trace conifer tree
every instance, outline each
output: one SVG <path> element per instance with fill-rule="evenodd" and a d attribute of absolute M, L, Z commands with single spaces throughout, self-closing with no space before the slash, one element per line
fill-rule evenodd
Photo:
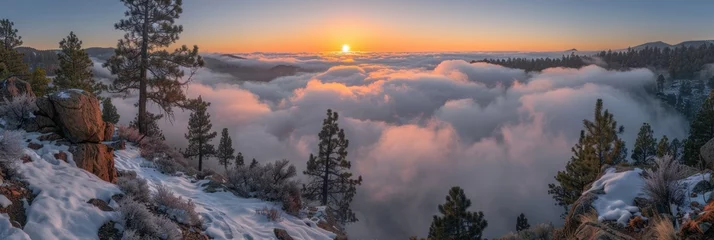
<path fill-rule="evenodd" d="M 85 91 L 93 93 L 96 95 L 100 94 L 102 89 L 102 85 L 94 80 L 93 75 L 91 70 L 93 63 L 83 48 L 82 50 L 82 42 L 72 31 L 66 38 L 59 42 L 61 52 L 57 54 L 60 66 L 55 72 L 55 77 L 53 81 L 55 87 L 59 89 L 81 89 Z"/>
<path fill-rule="evenodd" d="M 2 46 L 0 46 L 0 67 L 2 70 L 3 77 L 7 77 L 14 75 L 24 79 L 30 76 L 29 66 L 23 62 L 23 58 L 24 54 L 18 52 L 15 49 L 23 44 L 22 37 L 17 35 L 18 30 L 14 28 L 14 22 L 12 22 L 7 19 L 2 19 L 0 22 L 0 41 L 2 41 Z"/>
<path fill-rule="evenodd" d="M 658 91 L 661 92 L 664 90 L 665 79 L 663 75 L 661 74 L 660 74 L 657 79 L 657 83 Z"/>
<path fill-rule="evenodd" d="M 9 19 L 2 19 L 0 22 L 0 39 L 2 42 L 2 48 L 7 50 L 11 50 L 22 45 L 23 44 L 22 37 L 17 35 L 18 30 L 14 28 L 14 22 L 9 21 Z"/>
<path fill-rule="evenodd" d="M 150 112 L 147 112 L 146 115 L 147 124 L 146 127 L 146 131 L 143 135 L 150 137 L 153 137 L 158 139 L 165 140 L 165 138 L 162 131 L 158 125 L 158 120 L 163 116 L 159 114 L 154 114 Z M 138 112 L 136 117 L 130 122 L 130 126 L 133 128 L 138 129 L 139 126 L 138 121 Z"/>
<path fill-rule="evenodd" d="M 648 123 L 643 123 L 639 131 L 638 136 L 635 142 L 634 148 L 631 157 L 633 160 L 635 165 L 640 166 L 648 166 L 654 164 L 653 160 L 656 155 L 657 151 L 657 142 L 652 129 Z"/>
<path fill-rule="evenodd" d="M 518 232 L 529 229 L 530 227 L 530 226 L 527 219 L 523 213 L 521 213 L 518 217 L 517 219 L 516 230 Z"/>
<path fill-rule="evenodd" d="M 565 171 L 559 171 L 555 177 L 557 184 L 549 184 L 549 188 L 548 193 L 552 195 L 558 206 L 562 206 L 565 210 L 579 198 L 586 185 L 594 181 L 599 173 L 603 165 L 614 165 L 624 161 L 626 154 L 625 143 L 617 136 L 624 131 L 622 126 L 618 127 L 613 115 L 607 110 L 603 110 L 603 102 L 599 98 L 596 103 L 594 121 L 585 120 L 583 121 L 585 129 L 581 131 L 579 141 L 570 151 L 574 153 L 570 160 L 566 165 Z"/>
<path fill-rule="evenodd" d="M 250 165 L 249 164 L 249 169 L 252 169 L 258 166 L 259 164 L 255 158 L 253 158 Z"/>
<path fill-rule="evenodd" d="M 235 159 L 236 167 L 243 166 L 245 165 L 244 160 L 244 158 L 241 152 L 237 152 L 239 153 L 235 156 Z"/>
<path fill-rule="evenodd" d="M 482 239 L 482 233 L 488 225 L 482 212 L 469 212 L 468 209 L 471 205 L 471 201 L 465 196 L 463 189 L 457 186 L 451 188 L 446 198 L 445 204 L 438 206 L 439 213 L 443 216 L 434 216 L 433 221 L 430 227 L 428 238 L 433 239 L 455 240 L 468 239 L 478 240 Z"/>
<path fill-rule="evenodd" d="M 234 153 L 235 151 L 232 146 L 232 140 L 228 133 L 228 128 L 223 128 L 221 135 L 220 141 L 218 147 L 216 156 L 219 160 L 219 164 L 223 165 L 225 170 L 228 170 L 228 165 L 232 165 L 231 160 L 235 159 Z"/>
<path fill-rule="evenodd" d="M 211 143 L 212 139 L 216 137 L 217 133 L 215 132 L 211 132 L 212 126 L 210 119 L 210 114 L 206 111 L 211 104 L 202 100 L 201 95 L 196 99 L 190 100 L 188 107 L 192 112 L 189 119 L 188 131 L 184 136 L 188 140 L 189 144 L 184 153 L 184 157 L 190 158 L 194 157 L 198 157 L 199 162 L 198 167 L 198 171 L 202 171 L 202 165 L 204 157 L 208 157 L 213 156 L 216 152 L 213 145 Z"/>
<path fill-rule="evenodd" d="M 173 107 L 186 107 L 186 98 L 182 87 L 189 83 L 196 70 L 204 65 L 203 59 L 198 54 L 198 47 L 189 48 L 184 45 L 170 52 L 166 49 L 179 39 L 179 35 L 183 30 L 183 26 L 174 24 L 182 12 L 182 0 L 120 0 L 128 9 L 124 14 L 126 18 L 115 24 L 115 29 L 126 32 L 123 39 L 119 40 L 114 55 L 104 64 L 116 77 L 108 88 L 112 92 L 121 92 L 128 93 L 137 90 L 139 94 L 137 122 L 139 133 L 147 134 L 150 118 L 146 108 L 148 100 L 156 103 L 168 117 L 173 117 Z M 184 76 L 183 68 L 190 68 L 190 76 Z"/>
<path fill-rule="evenodd" d="M 49 84 L 51 81 L 48 77 L 47 79 L 46 73 L 43 69 L 39 68 L 35 68 L 28 82 L 30 83 L 32 89 L 34 94 L 37 96 L 43 96 L 48 93 L 49 93 L 50 89 Z"/>
<path fill-rule="evenodd" d="M 356 193 L 356 186 L 361 184 L 362 180 L 361 175 L 356 179 L 352 178 L 352 174 L 349 170 L 352 164 L 347 159 L 347 149 L 349 142 L 346 137 L 343 129 L 339 128 L 338 121 L 338 114 L 328 109 L 326 119 L 324 119 L 322 129 L 319 135 L 318 153 L 316 156 L 311 154 L 307 164 L 307 169 L 303 172 L 310 179 L 308 184 L 303 186 L 303 192 L 307 200 L 318 201 L 322 206 L 327 206 L 328 214 L 332 214 L 337 222 L 343 224 L 354 222 L 358 220 L 350 208 L 350 204 Z"/>
<path fill-rule="evenodd" d="M 711 92 L 710 95 L 705 101 L 701 108 L 694 119 L 690 124 L 689 136 L 684 145 L 684 154 L 683 158 L 684 164 L 691 166 L 700 166 L 699 153 L 702 146 L 714 137 L 714 100 Z"/>
<path fill-rule="evenodd" d="M 670 144 L 667 136 L 665 134 L 660 140 L 657 146 L 657 157 L 660 158 L 666 155 L 673 155 L 671 149 L 671 144 Z"/>
<path fill-rule="evenodd" d="M 681 162 L 680 156 L 679 154 L 680 148 L 681 150 L 683 145 L 682 143 L 679 139 L 675 138 L 671 143 L 670 149 L 672 156 L 672 158 Z"/>
<path fill-rule="evenodd" d="M 114 124 L 118 123 L 120 116 L 117 111 L 116 107 L 112 104 L 111 98 L 104 98 L 102 101 L 102 117 L 103 121 L 108 122 L 110 122 Z"/>

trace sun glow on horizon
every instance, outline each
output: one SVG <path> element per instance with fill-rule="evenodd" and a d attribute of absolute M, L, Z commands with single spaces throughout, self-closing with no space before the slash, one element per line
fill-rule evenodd
<path fill-rule="evenodd" d="M 350 46 L 347 44 L 343 44 L 342 48 L 342 52 L 345 53 L 346 53 L 350 52 Z"/>

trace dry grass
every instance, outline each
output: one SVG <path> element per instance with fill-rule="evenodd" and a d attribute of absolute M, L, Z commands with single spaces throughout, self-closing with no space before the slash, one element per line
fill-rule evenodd
<path fill-rule="evenodd" d="M 278 222 L 282 221 L 282 215 L 280 211 L 278 209 L 274 208 L 268 208 L 267 206 L 262 209 L 260 209 L 256 210 L 256 213 L 262 215 L 266 216 L 268 219 L 269 220 L 274 222 Z"/>
<path fill-rule="evenodd" d="M 593 208 L 591 208 L 591 210 L 586 213 L 579 216 L 579 221 L 580 219 L 581 224 L 584 223 L 588 222 L 595 223 L 599 223 L 597 211 Z"/>
<path fill-rule="evenodd" d="M 653 231 L 655 231 L 657 240 L 676 240 L 678 239 L 677 235 L 676 230 L 675 230 L 671 220 L 666 217 L 656 216 L 653 220 L 654 224 L 653 225 Z"/>
<path fill-rule="evenodd" d="M 646 226 L 646 221 L 640 216 L 635 216 L 634 218 L 630 219 L 628 226 L 632 231 L 638 231 Z"/>

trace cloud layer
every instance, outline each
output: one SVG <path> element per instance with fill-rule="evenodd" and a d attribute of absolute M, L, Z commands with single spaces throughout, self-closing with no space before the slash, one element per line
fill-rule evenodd
<path fill-rule="evenodd" d="M 425 236 L 431 220 L 451 186 L 462 186 L 473 202 L 472 211 L 483 211 L 489 223 L 485 236 L 492 238 L 512 230 L 517 214 L 524 213 L 532 223 L 548 222 L 559 223 L 561 211 L 547 194 L 547 186 L 557 171 L 563 169 L 570 156 L 570 149 L 577 139 L 583 119 L 592 117 L 595 99 L 602 98 L 606 107 L 625 128 L 624 138 L 631 150 L 639 127 L 644 122 L 651 123 L 658 137 L 665 134 L 670 138 L 683 138 L 686 133 L 684 118 L 644 93 L 644 88 L 654 83 L 654 74 L 645 69 L 623 72 L 607 71 L 594 65 L 578 69 L 548 69 L 538 74 L 483 63 L 470 64 L 455 55 L 403 54 L 383 54 L 349 60 L 322 61 L 328 57 L 304 55 L 254 56 L 251 64 L 272 64 L 279 60 L 295 64 L 321 63 L 325 69 L 313 73 L 282 77 L 267 83 L 216 81 L 227 77 L 202 69 L 187 90 L 189 97 L 201 96 L 212 104 L 209 110 L 216 132 L 225 127 L 229 129 L 236 149 L 261 162 L 288 159 L 300 169 L 304 167 L 310 153 L 316 151 L 317 134 L 328 107 L 340 113 L 340 123 L 350 141 L 349 158 L 353 164 L 353 171 L 365 178 L 353 205 L 361 221 L 348 227 L 352 239 L 398 239 L 414 235 Z M 179 110 L 173 123 L 162 121 L 160 125 L 169 141 L 179 147 L 184 147 L 188 113 Z M 121 123 L 128 123 L 135 115 L 134 98 L 114 100 L 122 116 Z"/>

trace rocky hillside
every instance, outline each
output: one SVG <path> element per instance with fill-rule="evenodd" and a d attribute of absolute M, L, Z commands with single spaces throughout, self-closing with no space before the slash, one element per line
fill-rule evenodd
<path fill-rule="evenodd" d="M 12 100 L 0 104 L 0 108 L 7 113 L 0 118 L 0 179 L 3 183 L 0 187 L 0 239 L 333 239 L 339 236 L 325 229 L 330 229 L 320 209 L 307 209 L 288 213 L 281 208 L 280 203 L 240 197 L 226 185 L 226 178 L 211 172 L 199 172 L 179 160 L 170 161 L 171 149 L 162 142 L 143 140 L 131 129 L 102 121 L 100 108 L 95 95 L 79 90 L 67 90 L 35 98 L 24 97 L 33 93 L 26 83 L 16 78 L 0 83 L 0 95 Z M 28 113 L 15 115 L 8 108 L 14 110 Z"/>

